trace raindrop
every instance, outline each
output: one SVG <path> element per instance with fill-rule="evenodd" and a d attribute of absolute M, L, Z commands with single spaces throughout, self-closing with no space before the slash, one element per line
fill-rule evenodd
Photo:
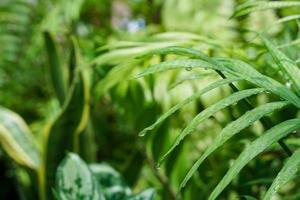
<path fill-rule="evenodd" d="M 192 67 L 186 67 L 185 70 L 187 71 L 191 71 L 192 69 Z"/>
<path fill-rule="evenodd" d="M 291 88 L 292 83 L 291 82 L 287 82 L 285 83 L 286 87 Z"/>

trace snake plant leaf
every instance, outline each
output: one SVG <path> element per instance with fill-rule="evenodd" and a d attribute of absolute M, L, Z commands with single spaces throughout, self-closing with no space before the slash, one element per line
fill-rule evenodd
<path fill-rule="evenodd" d="M 48 57 L 50 68 L 50 73 L 53 86 L 54 90 L 59 101 L 61 105 L 63 105 L 66 97 L 66 84 L 64 78 L 64 71 L 60 62 L 58 55 L 57 49 L 50 33 L 48 32 L 44 32 L 44 38 Z"/>
<path fill-rule="evenodd" d="M 250 111 L 246 112 L 246 113 L 236 120 L 228 124 L 214 140 L 213 142 L 203 154 L 195 163 L 189 171 L 180 185 L 180 189 L 182 189 L 190 179 L 205 159 L 228 140 L 241 131 L 247 127 L 251 125 L 256 121 L 265 116 L 275 111 L 276 110 L 280 109 L 289 104 L 289 103 L 285 101 L 286 102 L 274 102 L 259 106 Z"/>
<path fill-rule="evenodd" d="M 46 147 L 44 154 L 45 164 L 43 172 L 41 172 L 45 174 L 45 187 L 47 191 L 47 197 L 51 199 L 52 193 L 51 188 L 53 187 L 55 178 L 55 171 L 59 164 L 62 160 L 66 151 L 78 150 L 78 137 L 85 127 L 87 123 L 89 112 L 89 89 L 86 78 L 84 73 L 81 69 L 76 75 L 72 84 L 69 95 L 61 111 L 58 116 L 50 126 L 47 131 L 45 149 Z"/>
<path fill-rule="evenodd" d="M 39 150 L 36 145 L 35 140 L 29 128 L 25 122 L 20 116 L 13 112 L 3 107 L 0 107 L 0 141 L 1 145 L 7 154 L 16 162 L 21 165 L 37 170 L 40 165 L 40 154 Z"/>
<path fill-rule="evenodd" d="M 80 200 L 105 200 L 104 196 L 100 192 L 99 187 L 95 178 L 93 174 L 90 170 L 87 164 L 77 155 L 73 153 L 68 153 L 64 160 L 60 164 L 57 170 L 56 177 L 56 183 L 54 191 L 56 196 L 57 200 L 69 200 L 73 199 Z"/>
<path fill-rule="evenodd" d="M 291 81 L 292 88 L 295 89 L 297 94 L 300 95 L 300 70 L 294 62 L 290 59 L 282 52 L 278 49 L 276 47 L 271 41 L 261 34 L 260 35 L 266 47 L 274 59 L 276 63 L 282 71 L 283 73 L 287 75 L 288 80 L 286 81 Z"/>
<path fill-rule="evenodd" d="M 185 137 L 193 132 L 197 127 L 200 123 L 207 119 L 220 110 L 233 104 L 245 98 L 265 91 L 265 89 L 260 88 L 256 88 L 254 89 L 250 89 L 244 90 L 234 93 L 231 95 L 225 98 L 210 106 L 198 114 L 187 126 L 178 136 L 173 144 L 169 149 L 162 157 L 159 161 L 158 165 L 162 165 L 161 164 L 166 158 L 180 143 Z"/>
<path fill-rule="evenodd" d="M 289 7 L 296 7 L 300 6 L 300 2 L 296 1 L 254 1 L 250 0 L 252 1 L 248 1 L 238 6 L 235 11 L 231 18 L 243 16 L 253 12 L 270 9 L 277 9 Z"/>
<path fill-rule="evenodd" d="M 229 79 L 225 79 L 219 80 L 202 89 L 194 94 L 187 98 L 183 101 L 177 104 L 171 108 L 157 119 L 155 123 L 148 127 L 142 130 L 139 134 L 140 136 L 144 136 L 151 130 L 152 130 L 171 115 L 173 114 L 184 106 L 195 100 L 201 96 L 202 95 L 214 89 L 226 84 L 232 83 L 232 82 L 240 80 L 239 78 L 227 78 Z"/>
<path fill-rule="evenodd" d="M 281 187 L 293 178 L 294 178 L 296 174 L 299 169 L 300 161 L 300 149 L 296 150 L 291 157 L 289 157 L 287 161 L 281 169 L 277 176 L 268 190 L 266 194 L 263 199 L 264 200 L 271 200 L 272 198 L 280 188 Z"/>
<path fill-rule="evenodd" d="M 246 164 L 247 164 L 255 157 L 262 152 L 271 145 L 287 135 L 292 132 L 300 128 L 300 119 L 291 119 L 278 124 L 268 130 L 261 136 L 255 140 L 249 145 L 245 149 L 235 161 L 221 181 L 220 181 L 211 194 L 208 199 L 212 200 L 216 199 L 229 183 L 233 180 Z"/>

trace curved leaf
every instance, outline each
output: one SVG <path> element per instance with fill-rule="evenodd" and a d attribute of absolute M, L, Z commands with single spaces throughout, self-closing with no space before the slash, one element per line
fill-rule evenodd
<path fill-rule="evenodd" d="M 20 116 L 13 112 L 5 108 L 0 107 L 0 142 L 2 146 L 5 151 L 13 160 L 22 165 L 29 167 L 33 169 L 38 169 L 40 162 L 40 153 L 36 145 L 35 140 L 29 128 L 25 122 Z"/>
<path fill-rule="evenodd" d="M 238 17 L 249 14 L 250 13 L 262 10 L 273 9 L 284 8 L 289 7 L 293 7 L 300 6 L 300 2 L 294 1 L 253 1 L 248 1 L 238 6 L 235 11 L 231 18 L 236 17 Z"/>
<path fill-rule="evenodd" d="M 88 200 L 104 200 L 105 198 L 101 194 L 97 183 L 92 173 L 89 169 L 86 163 L 77 155 L 72 153 L 68 153 L 64 160 L 60 164 L 57 170 L 56 177 L 55 195 L 58 200 L 69 200 L 73 199 Z"/>
<path fill-rule="evenodd" d="M 269 103 L 258 107 L 253 109 L 253 110 L 247 112 L 242 116 L 236 120 L 227 125 L 216 138 L 213 142 L 203 154 L 196 162 L 189 171 L 180 185 L 180 189 L 183 188 L 205 159 L 218 148 L 221 146 L 228 140 L 236 134 L 240 132 L 240 131 L 253 124 L 253 123 L 261 118 L 266 115 L 269 114 L 274 111 L 282 108 L 287 105 L 288 105 L 288 102 L 272 102 L 274 103 Z"/>
<path fill-rule="evenodd" d="M 138 194 L 131 196 L 125 199 L 128 200 L 154 200 L 155 198 L 155 190 L 153 189 L 148 189 Z"/>
<path fill-rule="evenodd" d="M 61 105 L 63 105 L 66 97 L 66 83 L 65 83 L 63 75 L 64 75 L 62 66 L 59 61 L 57 49 L 50 33 L 48 32 L 44 32 L 44 38 L 50 67 L 50 73 L 53 86 L 54 90 L 59 101 Z"/>
<path fill-rule="evenodd" d="M 298 150 L 294 152 L 292 156 L 288 158 L 288 160 L 284 165 L 280 171 L 270 187 L 267 192 L 263 199 L 264 200 L 270 200 L 274 196 L 278 189 L 289 181 L 293 178 L 294 178 L 296 174 L 299 169 L 300 159 L 300 149 L 298 149 Z"/>
<path fill-rule="evenodd" d="M 74 78 L 74 82 L 70 89 L 70 93 L 65 103 L 61 112 L 54 122 L 50 125 L 46 138 L 46 149 L 44 153 L 45 158 L 45 165 L 42 172 L 45 174 L 46 183 L 44 183 L 47 191 L 47 197 L 51 199 L 52 193 L 51 189 L 54 184 L 55 175 L 55 171 L 57 167 L 62 160 L 66 151 L 72 151 L 77 149 L 78 141 L 78 135 L 84 128 L 87 122 L 89 110 L 88 99 L 89 101 L 89 91 L 86 79 L 82 71 L 78 71 L 78 72 Z"/>
<path fill-rule="evenodd" d="M 277 49 L 277 47 L 269 40 L 261 34 L 259 34 L 268 50 L 274 59 L 276 63 L 282 71 L 282 72 L 288 76 L 288 80 L 287 81 L 291 80 L 291 84 L 294 89 L 295 89 L 297 94 L 300 95 L 300 70 L 295 63 L 284 54 L 284 53 Z"/>
<path fill-rule="evenodd" d="M 227 185 L 231 182 L 247 163 L 248 163 L 255 157 L 260 153 L 264 151 L 264 150 L 275 142 L 276 142 L 290 133 L 300 128 L 300 119 L 292 119 L 283 122 L 275 126 L 268 130 L 261 136 L 250 144 L 245 149 L 235 161 L 226 174 L 216 187 L 211 194 L 208 199 L 213 200 L 217 198 Z"/>
<path fill-rule="evenodd" d="M 266 90 L 261 88 L 258 88 L 254 89 L 249 89 L 237 92 L 223 99 L 207 108 L 198 114 L 188 125 L 178 136 L 173 144 L 169 149 L 162 157 L 159 161 L 159 166 L 166 158 L 180 143 L 186 136 L 192 133 L 201 122 L 207 119 L 213 115 L 213 114 L 226 107 L 239 101 L 240 100 L 255 94 L 261 93 L 265 91 Z"/>
<path fill-rule="evenodd" d="M 148 131 L 152 130 L 163 121 L 171 115 L 180 109 L 184 106 L 198 98 L 202 95 L 214 89 L 226 84 L 231 83 L 235 81 L 241 80 L 242 79 L 234 78 L 229 78 L 227 79 L 223 79 L 215 82 L 197 92 L 189 97 L 183 101 L 174 106 L 166 112 L 161 116 L 159 118 L 155 123 L 141 131 L 139 134 L 140 136 L 144 136 L 146 135 Z"/>

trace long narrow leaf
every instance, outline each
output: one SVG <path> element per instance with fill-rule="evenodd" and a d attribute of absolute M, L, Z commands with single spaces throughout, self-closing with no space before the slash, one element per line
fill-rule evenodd
<path fill-rule="evenodd" d="M 266 194 L 263 199 L 264 200 L 268 200 L 272 199 L 272 198 L 280 188 L 281 187 L 293 178 L 294 178 L 296 174 L 299 169 L 300 159 L 300 149 L 297 150 L 297 151 L 293 153 L 293 154 L 284 165 L 283 167 L 278 174 L 276 178 L 273 182 L 271 186 L 268 190 Z"/>
<path fill-rule="evenodd" d="M 250 13 L 262 10 L 272 9 L 276 9 L 289 7 L 293 7 L 300 6 L 300 2 L 294 1 L 248 1 L 244 3 L 237 7 L 234 13 L 231 17 L 231 18 L 236 17 L 238 17 L 249 14 Z"/>
<path fill-rule="evenodd" d="M 200 67 L 201 68 L 217 70 L 228 73 L 236 77 L 240 77 L 257 86 L 262 87 L 295 105 L 296 107 L 300 108 L 300 99 L 291 91 L 286 87 L 277 81 L 260 73 L 252 67 L 246 63 L 242 61 L 234 59 L 226 58 L 214 58 L 214 62 L 213 64 L 207 62 L 202 60 L 196 59 L 182 59 L 170 61 L 166 61 L 159 64 L 153 65 L 146 69 L 135 77 L 138 78 L 152 74 L 169 70 L 176 69 L 180 69 L 184 68 L 189 69 Z"/>
<path fill-rule="evenodd" d="M 281 123 L 273 127 L 267 131 L 260 137 L 254 141 L 248 146 L 245 149 L 236 160 L 229 170 L 213 191 L 209 197 L 208 200 L 213 200 L 217 198 L 224 189 L 237 175 L 247 163 L 248 163 L 255 157 L 260 153 L 264 151 L 264 150 L 275 142 L 276 142 L 290 133 L 300 128 L 300 119 L 291 119 L 293 120 L 288 120 Z"/>
<path fill-rule="evenodd" d="M 262 35 L 259 36 L 263 39 L 263 40 L 268 50 L 276 62 L 276 63 L 280 68 L 288 77 L 291 80 L 292 86 L 296 91 L 297 94 L 300 95 L 300 70 L 294 62 L 290 59 L 282 52 L 278 49 L 276 47 L 271 41 Z"/>
<path fill-rule="evenodd" d="M 289 104 L 287 103 L 289 102 L 272 102 L 274 103 L 269 103 L 265 105 L 262 105 L 252 110 L 247 112 L 242 116 L 236 120 L 227 125 L 221 132 L 213 142 L 203 154 L 196 162 L 189 171 L 182 182 L 179 189 L 183 188 L 205 159 L 211 154 L 218 148 L 224 144 L 224 143 L 242 130 L 251 125 L 256 121 L 268 114 L 272 113 L 276 110 L 280 109 Z"/>
<path fill-rule="evenodd" d="M 63 69 L 58 57 L 58 53 L 53 40 L 52 37 L 49 32 L 44 32 L 44 38 L 47 52 L 49 61 L 51 78 L 54 89 L 58 99 L 61 105 L 64 103 L 66 95 L 66 87 L 63 75 L 64 73 Z"/>
<path fill-rule="evenodd" d="M 207 119 L 220 110 L 245 98 L 265 91 L 266 90 L 261 88 L 258 88 L 254 89 L 250 89 L 237 92 L 227 97 L 212 105 L 198 114 L 178 136 L 173 144 L 169 149 L 162 157 L 159 161 L 159 166 L 166 158 L 180 143 L 186 136 L 192 133 L 201 122 Z"/>
<path fill-rule="evenodd" d="M 50 189 L 54 186 L 55 172 L 56 168 L 63 158 L 66 151 L 72 151 L 77 149 L 77 145 L 78 133 L 81 133 L 87 122 L 88 113 L 89 109 L 88 100 L 89 99 L 88 92 L 88 88 L 85 76 L 80 70 L 74 78 L 73 86 L 70 89 L 70 93 L 66 101 L 60 114 L 54 122 L 50 127 L 46 140 L 47 141 L 45 155 L 45 164 L 43 173 L 45 173 L 46 183 L 47 196 L 50 200 L 52 196 L 52 189 Z"/>
<path fill-rule="evenodd" d="M 155 123 L 141 131 L 139 134 L 140 136 L 144 136 L 146 135 L 148 131 L 152 130 L 163 121 L 171 115 L 180 109 L 184 106 L 188 104 L 198 98 L 202 95 L 210 91 L 223 85 L 231 83 L 235 81 L 241 80 L 242 79 L 234 78 L 230 78 L 226 79 L 223 79 L 215 82 L 197 92 L 189 97 L 183 101 L 174 106 L 157 119 Z"/>

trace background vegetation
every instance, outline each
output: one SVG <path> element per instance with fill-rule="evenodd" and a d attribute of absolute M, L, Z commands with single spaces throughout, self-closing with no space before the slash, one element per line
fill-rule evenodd
<path fill-rule="evenodd" d="M 0 198 L 4 199 L 125 200 L 176 199 L 180 200 L 217 199 L 300 199 L 299 165 L 300 161 L 299 141 L 300 75 L 299 63 L 300 23 L 300 1 L 186 0 L 0 0 L 0 146 Z"/>

